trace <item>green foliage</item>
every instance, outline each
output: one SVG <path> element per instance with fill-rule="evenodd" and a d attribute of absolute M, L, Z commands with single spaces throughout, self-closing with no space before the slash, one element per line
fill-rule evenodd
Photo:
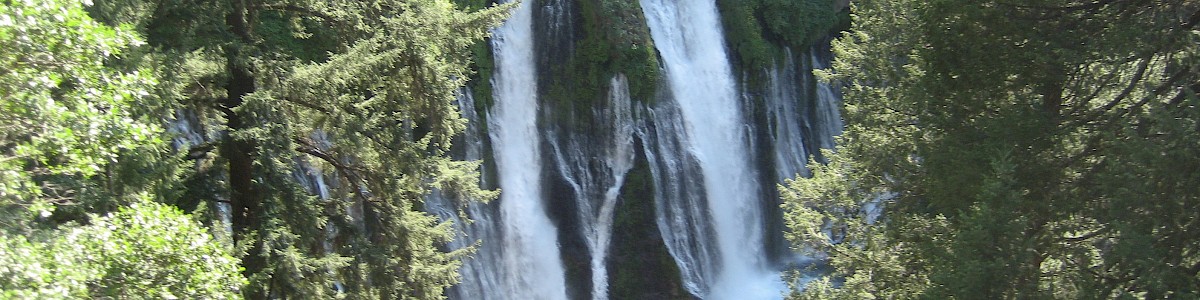
<path fill-rule="evenodd" d="M 486 116 L 488 111 L 494 102 L 493 97 L 493 90 L 490 79 L 493 75 L 495 66 L 492 49 L 488 43 L 480 42 L 471 47 L 473 60 L 472 59 L 471 68 L 473 76 L 467 83 L 477 104 L 475 113 L 480 116 Z M 481 130 L 486 131 L 489 122 L 481 122 Z"/>
<path fill-rule="evenodd" d="M 300 18 L 275 11 L 266 11 L 259 14 L 260 22 L 256 28 L 257 32 L 261 34 L 264 44 L 275 45 L 280 51 L 279 55 L 287 55 L 301 61 L 323 61 L 337 46 L 337 39 L 334 33 L 320 26 L 320 23 L 312 19 Z"/>
<path fill-rule="evenodd" d="M 455 92 L 469 76 L 470 48 L 505 16 L 507 7 L 478 8 L 469 14 L 442 0 L 350 1 L 175 1 L 109 0 L 87 5 L 57 1 L 7 1 L 0 6 L 0 61 L 5 67 L 0 81 L 0 209 L 5 253 L 43 253 L 24 264 L 3 264 L 25 274 L 4 286 L 12 297 L 223 298 L 250 297 L 442 298 L 443 289 L 457 281 L 458 258 L 471 249 L 440 249 L 450 237 L 450 228 L 421 211 L 421 197 L 434 187 L 480 200 L 496 196 L 477 187 L 478 163 L 453 161 L 446 157 L 451 138 L 465 128 L 453 102 Z M 206 140 L 172 151 L 164 141 L 163 121 L 192 117 Z M 297 165 L 316 166 L 339 187 L 327 198 L 318 197 L 295 181 L 304 170 Z M 237 245 L 241 259 L 230 258 L 226 244 L 215 241 L 175 210 L 146 202 L 146 198 L 183 207 Z M 233 224 L 221 221 L 219 201 L 229 203 Z M 68 225 L 90 219 L 92 226 Z M 117 211 L 113 217 L 88 217 Z M 336 282 L 347 290 L 331 290 Z"/>
<path fill-rule="evenodd" d="M 652 175 L 645 157 L 637 157 L 621 188 L 616 211 L 621 212 L 615 215 L 613 226 L 612 248 L 610 252 L 609 264 L 610 282 L 609 290 L 610 296 L 615 299 L 686 299 L 691 295 L 684 290 L 679 269 L 664 243 L 655 223 L 654 206 L 654 188 Z"/>
<path fill-rule="evenodd" d="M 589 0 L 575 2 L 582 20 L 576 26 L 581 28 L 578 40 L 568 41 L 574 47 L 568 53 L 561 64 L 552 64 L 542 74 L 549 82 L 543 96 L 554 104 L 553 123 L 577 127 L 585 127 L 594 122 L 590 108 L 600 106 L 607 97 L 610 79 L 619 74 L 625 74 L 629 81 L 631 98 L 637 101 L 652 102 L 656 99 L 655 92 L 659 85 L 659 62 L 638 1 Z M 561 49 L 546 49 L 542 51 L 564 51 Z"/>
<path fill-rule="evenodd" d="M 600 85 L 606 85 L 614 74 L 625 74 L 629 81 L 631 98 L 651 103 L 655 98 L 654 94 L 659 83 L 659 63 L 649 31 L 638 1 L 617 1 L 607 0 L 598 1 L 599 7 L 594 8 L 590 5 L 582 3 L 584 14 L 584 25 L 588 28 L 606 28 L 603 32 L 585 32 L 586 39 L 579 47 L 584 48 L 583 53 L 594 52 L 600 49 L 607 49 L 607 60 L 598 60 L 595 56 L 589 59 L 603 68 L 604 77 L 597 81 Z M 604 41 L 593 41 L 600 38 Z"/>
<path fill-rule="evenodd" d="M 493 103 L 493 91 L 490 80 L 493 76 L 495 65 L 492 49 L 490 43 L 486 42 L 479 42 L 470 47 L 472 60 L 469 65 L 469 70 L 471 75 L 466 85 L 471 91 L 476 104 L 476 114 L 480 116 L 486 116 Z M 453 1 L 467 11 L 477 11 L 487 8 L 495 2 L 488 0 L 455 0 Z M 489 122 L 481 122 L 482 130 L 485 132 Z"/>
<path fill-rule="evenodd" d="M 0 147 L 3 151 L 0 170 L 4 175 L 0 185 L 0 196 L 7 200 L 26 204 L 43 192 L 39 186 L 28 185 L 35 174 L 66 174 L 86 176 L 97 174 L 107 163 L 116 159 L 122 149 L 131 149 L 154 138 L 156 127 L 131 120 L 135 117 L 128 108 L 140 97 L 145 96 L 153 81 L 143 72 L 120 72 L 104 67 L 105 59 L 120 54 L 124 47 L 138 42 L 137 38 L 126 30 L 119 30 L 98 24 L 89 18 L 78 3 L 64 4 L 49 0 L 36 3 L 18 2 L 0 7 L 0 43 L 7 45 L 0 51 L 0 62 L 6 66 L 6 71 L 0 74 L 0 94 L 5 99 L 0 109 Z"/>
<path fill-rule="evenodd" d="M 834 42 L 834 68 L 817 72 L 826 79 L 844 85 L 846 130 L 829 166 L 814 166 L 814 179 L 795 181 L 780 189 L 786 195 L 792 241 L 829 255 L 835 278 L 847 280 L 841 287 L 821 280 L 795 298 L 1122 298 L 1195 297 L 1200 291 L 1200 253 L 1174 250 L 1200 247 L 1194 212 L 1200 203 L 1195 173 L 1178 167 L 1196 165 L 1199 115 L 1195 109 L 1200 51 L 1194 29 L 1200 8 L 1193 3 L 1152 4 L 1136 1 L 1116 1 L 1082 4 L 1070 1 L 1043 0 L 1014 3 L 886 0 L 853 2 L 853 30 Z M 883 207 L 883 214 L 876 222 L 865 222 L 867 207 Z"/>
<path fill-rule="evenodd" d="M 773 63 L 773 58 L 781 56 L 781 48 L 804 49 L 821 40 L 831 33 L 839 29 L 846 13 L 835 10 L 835 0 L 722 0 L 717 2 L 729 46 L 738 61 L 747 69 L 757 69 L 769 66 Z"/>
<path fill-rule="evenodd" d="M 240 298 L 238 289 L 245 283 L 228 244 L 212 238 L 204 228 L 176 209 L 151 202 L 143 202 L 122 209 L 111 215 L 93 219 L 89 226 L 72 226 L 36 233 L 32 237 L 0 235 L 0 295 L 7 299 L 52 299 L 103 298 L 130 299 L 231 299 Z"/>
<path fill-rule="evenodd" d="M 217 4 L 165 1 L 145 25 L 153 43 L 174 67 L 199 66 L 196 70 L 168 76 L 166 93 L 179 97 L 180 102 L 198 115 L 201 123 L 223 133 L 211 146 L 193 145 L 205 154 L 197 163 L 208 171 L 194 173 L 188 194 L 222 193 L 233 208 L 233 238 L 246 253 L 241 262 L 250 284 L 243 291 L 247 297 L 443 298 L 442 291 L 457 280 L 458 258 L 470 249 L 440 250 L 450 236 L 450 228 L 420 210 L 422 196 L 434 187 L 484 200 L 496 195 L 477 188 L 478 163 L 453 161 L 446 157 L 452 138 L 466 127 L 453 103 L 455 92 L 468 80 L 472 48 L 506 13 L 507 5 L 462 12 L 447 0 L 362 1 L 229 1 Z M 294 178 L 309 175 L 297 164 L 314 166 L 339 187 L 326 198 L 316 197 Z"/>
<path fill-rule="evenodd" d="M 811 163 L 812 178 L 788 180 L 780 189 L 784 200 L 785 222 L 791 230 L 784 233 L 787 238 L 801 247 L 806 254 L 817 256 L 828 255 L 834 273 L 804 286 L 804 292 L 794 291 L 792 299 L 840 299 L 863 298 L 909 299 L 930 285 L 927 273 L 918 272 L 929 268 L 918 265 L 920 259 L 905 239 L 883 230 L 881 222 L 910 230 L 897 232 L 908 234 L 927 234 L 937 238 L 939 230 L 944 224 L 944 219 L 922 220 L 892 219 L 891 215 L 884 217 L 876 216 L 879 203 L 892 196 L 882 186 L 886 178 L 877 174 L 857 171 L 867 167 L 858 161 L 847 159 L 845 153 L 824 150 L 823 156 L 830 160 L 828 164 Z M 845 280 L 839 285 L 834 285 L 834 279 Z"/>
<path fill-rule="evenodd" d="M 741 0 L 737 1 L 716 1 L 721 15 L 727 42 L 730 49 L 742 65 L 751 69 L 766 67 L 771 63 L 770 58 L 776 56 L 777 49 L 767 40 L 761 21 L 754 15 L 762 3 L 757 0 Z"/>
<path fill-rule="evenodd" d="M 154 195 L 169 188 L 178 171 L 176 162 L 167 158 L 169 154 L 161 137 L 160 119 L 153 115 L 163 106 L 155 95 L 155 70 L 139 65 L 134 59 L 140 40 L 128 27 L 110 27 L 96 22 L 85 13 L 80 3 L 52 1 L 22 1 L 0 6 L 0 43 L 6 45 L 0 52 L 0 63 L 8 67 L 0 76 L 0 94 L 5 100 L 0 105 L 0 207 L 6 213 L 0 219 L 0 226 L 15 233 L 28 229 L 27 216 L 55 213 L 53 219 L 60 222 L 81 218 L 85 212 L 110 212 L 139 193 L 150 192 Z"/>
<path fill-rule="evenodd" d="M 759 9 L 762 19 L 763 28 L 772 35 L 777 35 L 784 45 L 801 46 L 811 45 L 828 34 L 837 24 L 837 19 L 840 14 L 834 9 L 834 1 L 818 0 L 802 0 L 798 1 L 778 0 L 763 0 Z"/>
<path fill-rule="evenodd" d="M 13 1 L 0 6 L 0 62 L 8 68 L 0 77 L 0 94 L 5 100 L 0 106 L 0 206 L 5 215 L 0 222 L 0 287 L 3 298 L 31 299 L 176 297 L 221 299 L 235 298 L 244 282 L 227 246 L 215 240 L 200 226 L 173 208 L 145 201 L 151 197 L 164 200 L 172 194 L 180 167 L 166 149 L 157 115 L 164 106 L 157 96 L 156 70 L 143 63 L 152 60 L 139 54 L 140 39 L 129 26 L 110 27 L 91 19 L 80 3 L 71 1 Z M 113 213 L 105 217 L 88 217 L 88 213 Z M 91 218 L 90 225 L 71 225 Z"/>

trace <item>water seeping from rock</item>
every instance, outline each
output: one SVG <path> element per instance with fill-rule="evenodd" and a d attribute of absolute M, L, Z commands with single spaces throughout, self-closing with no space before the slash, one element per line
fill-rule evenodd
<path fill-rule="evenodd" d="M 553 160 L 558 173 L 572 189 L 571 197 L 576 202 L 580 233 L 585 239 L 590 257 L 589 264 L 591 272 L 591 298 L 597 300 L 608 299 L 608 279 L 607 260 L 618 195 L 628 173 L 633 166 L 634 154 L 634 124 L 626 77 L 619 75 L 610 80 L 609 102 L 602 109 L 598 108 L 593 112 L 602 128 L 596 132 L 604 132 L 603 136 L 592 138 L 575 134 L 549 134 Z"/>

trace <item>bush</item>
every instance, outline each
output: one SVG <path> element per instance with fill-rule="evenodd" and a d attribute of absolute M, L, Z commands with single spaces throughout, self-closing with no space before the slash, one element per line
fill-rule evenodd
<path fill-rule="evenodd" d="M 119 299 L 229 299 L 240 298 L 239 290 L 246 282 L 240 273 L 237 259 L 230 254 L 227 244 L 216 240 L 198 224 L 174 208 L 155 203 L 139 203 L 107 216 L 95 218 L 91 224 L 37 232 L 30 236 L 0 236 L 0 299 L 19 299 L 112 298 Z"/>

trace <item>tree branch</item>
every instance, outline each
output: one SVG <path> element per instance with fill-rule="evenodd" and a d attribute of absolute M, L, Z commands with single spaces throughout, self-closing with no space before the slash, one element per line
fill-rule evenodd
<path fill-rule="evenodd" d="M 1100 229 L 1080 236 L 1074 237 L 1064 237 L 1064 241 L 1071 243 L 1081 242 L 1092 238 L 1100 235 L 1109 231 L 1111 227 L 1105 227 Z"/>
<path fill-rule="evenodd" d="M 1139 63 L 1134 75 L 1127 86 L 1111 101 L 1102 107 L 1099 113 L 1110 110 L 1121 102 L 1125 98 L 1129 96 L 1144 76 L 1145 72 L 1148 69 L 1150 58 L 1143 58 Z"/>
<path fill-rule="evenodd" d="M 256 5 L 255 8 L 262 9 L 280 11 L 285 11 L 299 13 L 319 18 L 330 24 L 343 24 L 345 23 L 330 15 L 304 7 L 292 4 L 265 4 L 261 5 Z"/>
<path fill-rule="evenodd" d="M 228 97 L 223 99 L 219 99 L 215 104 L 214 102 L 213 108 L 218 111 L 225 115 L 226 118 L 234 118 L 236 115 L 232 108 L 226 106 L 221 103 L 227 103 Z"/>
<path fill-rule="evenodd" d="M 185 159 L 190 160 L 195 160 L 203 158 L 210 152 L 217 147 L 212 143 L 205 143 L 203 144 L 197 145 L 189 148 Z"/>
<path fill-rule="evenodd" d="M 296 151 L 307 154 L 320 159 L 332 165 L 352 186 L 356 195 L 365 201 L 370 202 L 372 198 L 364 192 L 368 190 L 362 185 L 361 177 L 354 173 L 353 171 L 361 169 L 343 163 L 330 154 L 322 150 L 306 139 L 300 138 L 293 138 L 293 141 L 300 145 L 295 148 Z"/>

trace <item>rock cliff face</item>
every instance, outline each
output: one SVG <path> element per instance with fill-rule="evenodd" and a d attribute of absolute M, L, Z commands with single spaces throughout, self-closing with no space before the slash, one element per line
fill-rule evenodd
<path fill-rule="evenodd" d="M 766 64 L 752 65 L 726 49 L 728 37 L 713 1 L 525 0 L 529 14 L 528 35 L 501 32 L 479 60 L 481 77 L 472 82 L 475 91 L 464 91 L 463 111 L 471 122 L 463 158 L 484 158 L 488 182 L 511 194 L 489 204 L 472 204 L 467 211 L 474 223 L 457 222 L 464 234 L 452 247 L 481 242 L 480 250 L 464 264 L 463 281 L 450 295 L 460 299 L 670 299 L 778 298 L 783 285 L 777 274 L 795 260 L 783 240 L 776 183 L 807 172 L 803 164 L 821 147 L 830 147 L 841 127 L 837 112 L 840 100 L 834 88 L 816 81 L 810 71 L 830 60 L 825 41 L 792 52 L 782 41 L 772 42 Z M 530 43 L 534 73 L 524 84 L 534 94 L 502 93 L 511 80 L 493 77 L 512 67 L 499 62 L 514 43 Z M 498 119 L 499 113 L 524 100 L 537 106 L 532 120 Z M 549 224 L 514 226 L 513 209 L 533 209 L 519 213 L 532 216 L 543 213 Z M 433 195 L 429 207 L 445 208 L 441 216 L 456 221 L 460 216 L 449 212 L 459 200 Z M 497 133 L 529 120 L 533 125 L 523 141 L 508 140 L 518 135 Z M 495 160 L 529 155 L 537 161 L 516 165 Z M 762 290 L 732 293 L 734 285 Z M 537 174 L 517 181 L 500 177 Z M 530 147 L 513 150 L 514 143 L 528 143 Z M 538 204 L 514 206 L 506 200 Z M 548 249 L 526 246 L 556 244 Z M 561 270 L 541 270 L 557 264 Z M 514 168 L 537 168 L 516 173 Z"/>

